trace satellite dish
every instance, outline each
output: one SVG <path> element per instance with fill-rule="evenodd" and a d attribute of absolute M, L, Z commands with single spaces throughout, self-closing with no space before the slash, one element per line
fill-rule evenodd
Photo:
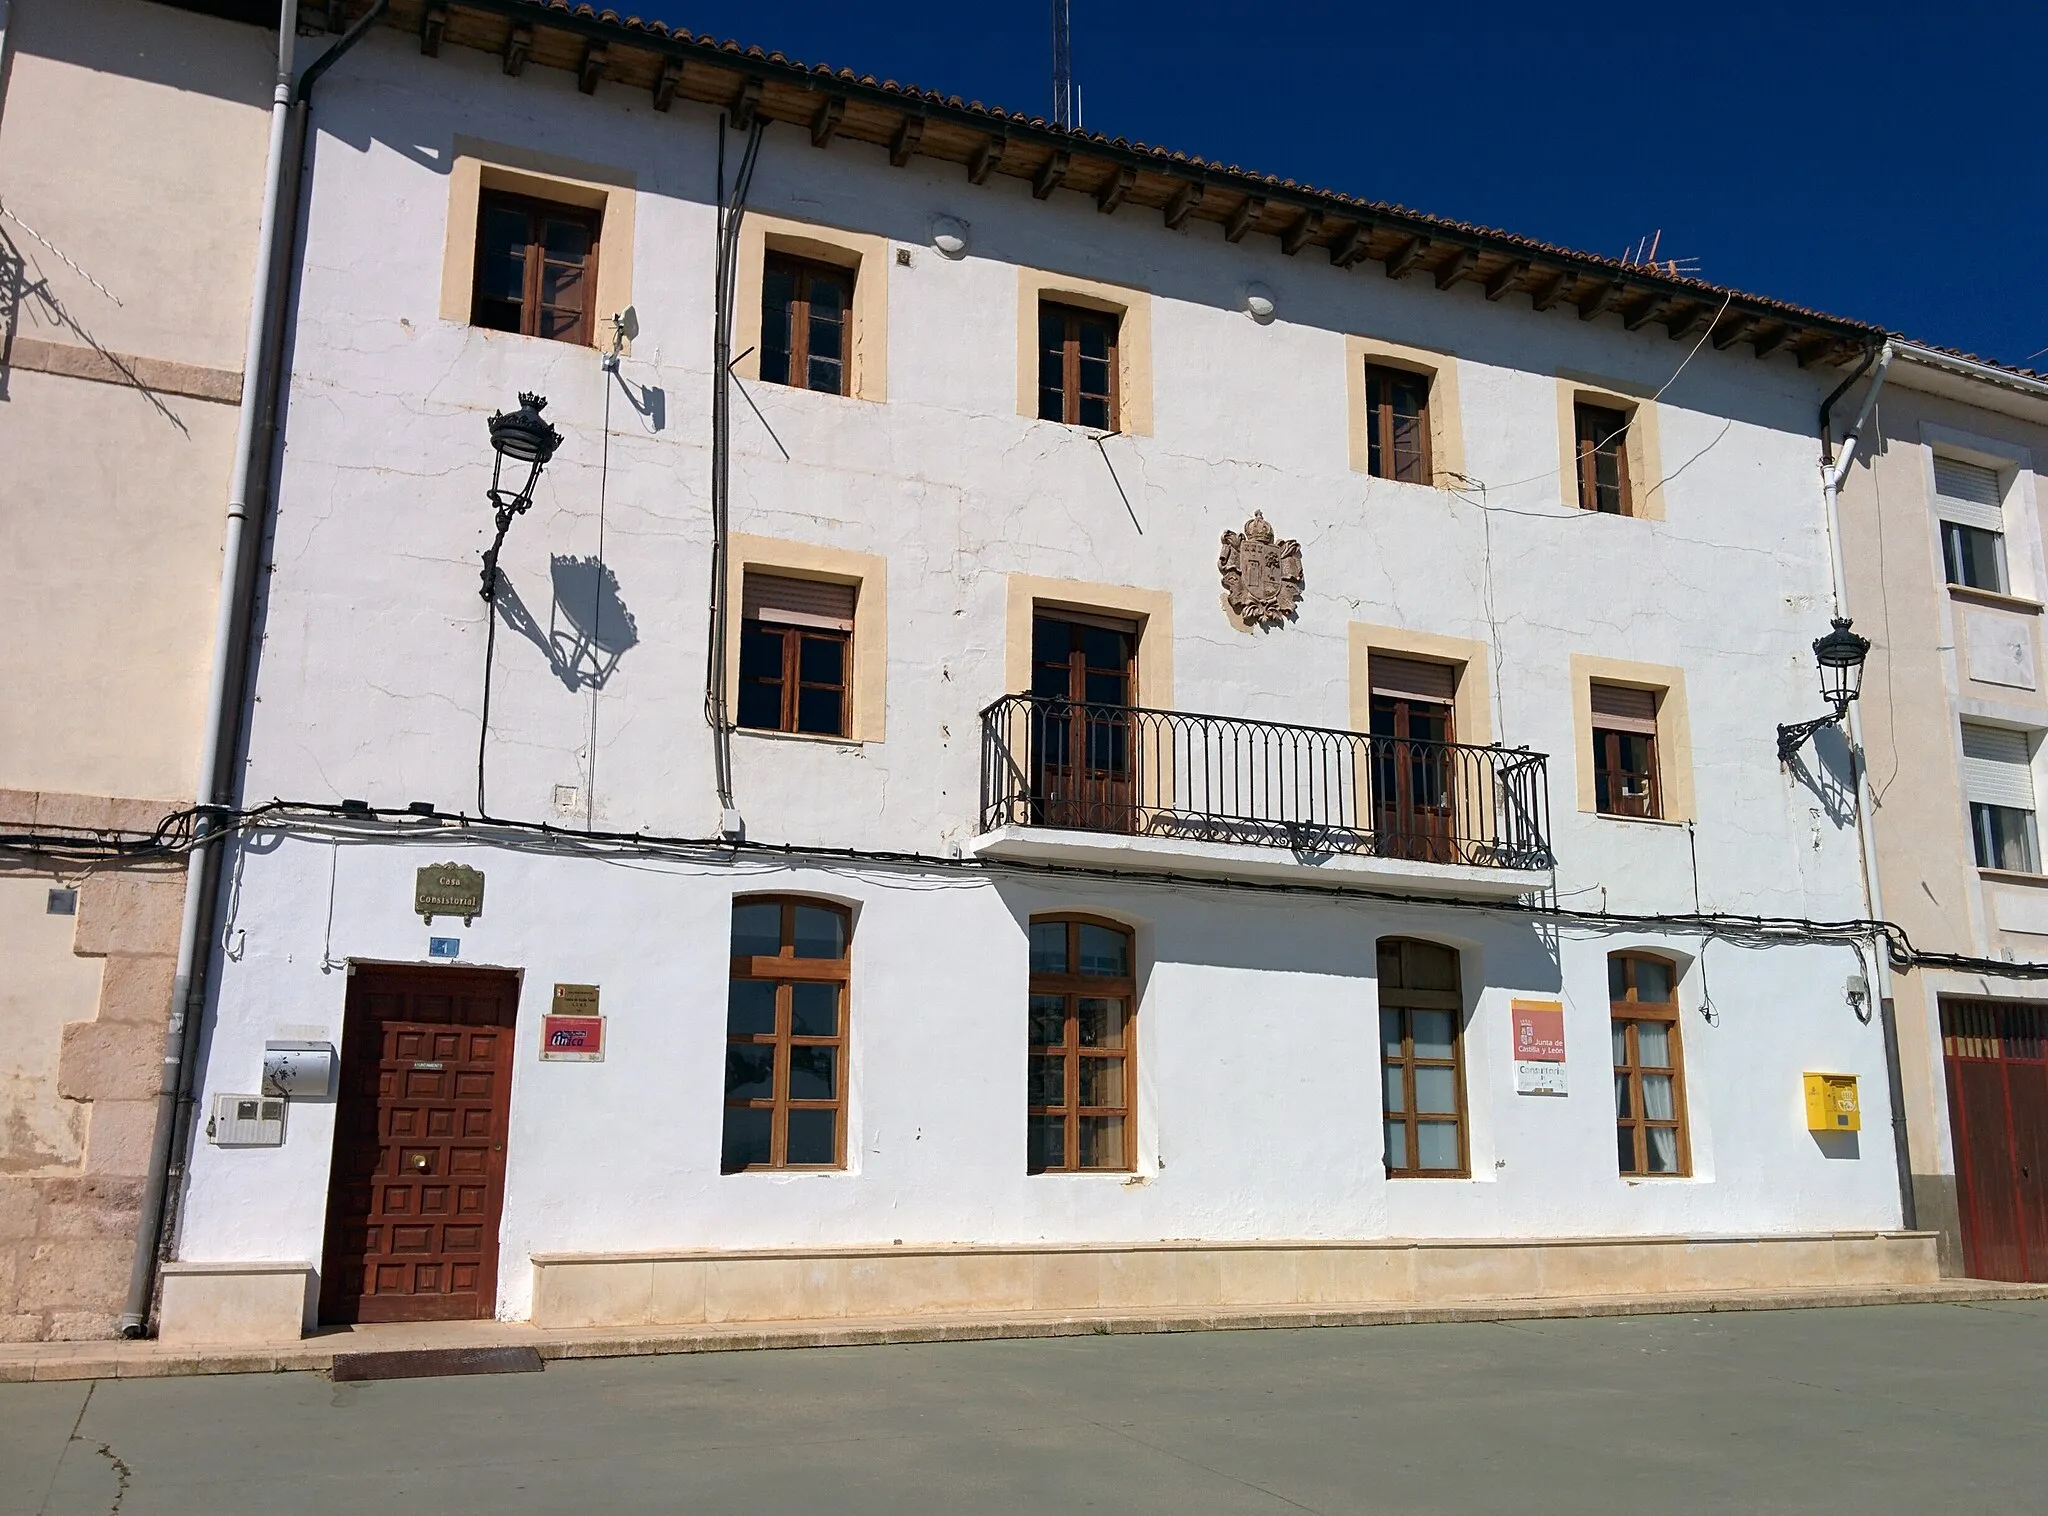
<path fill-rule="evenodd" d="M 624 310 L 613 318 L 616 330 L 627 341 L 637 340 L 640 330 L 636 307 L 628 305 Z"/>

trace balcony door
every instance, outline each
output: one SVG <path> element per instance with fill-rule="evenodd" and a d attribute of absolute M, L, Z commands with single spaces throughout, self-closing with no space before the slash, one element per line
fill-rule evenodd
<path fill-rule="evenodd" d="M 1135 666 L 1139 629 L 1132 623 L 1071 612 L 1051 611 L 1034 615 L 1032 650 L 1033 725 L 1031 751 L 1034 825 L 1126 833 L 1136 827 L 1134 711 L 1137 701 Z"/>
<path fill-rule="evenodd" d="M 1457 862 L 1454 779 L 1450 744 L 1455 741 L 1453 708 L 1456 674 L 1454 666 L 1374 653 L 1370 659 L 1373 804 L 1376 850 L 1380 855 L 1437 863 Z"/>

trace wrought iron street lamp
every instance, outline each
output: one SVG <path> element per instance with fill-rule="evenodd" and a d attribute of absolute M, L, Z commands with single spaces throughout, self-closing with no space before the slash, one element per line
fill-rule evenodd
<path fill-rule="evenodd" d="M 561 435 L 540 415 L 548 401 L 543 397 L 522 391 L 517 411 L 493 414 L 488 423 L 491 443 L 496 455 L 493 480 L 487 494 L 495 512 L 496 529 L 493 543 L 483 556 L 481 597 L 488 603 L 494 601 L 498 582 L 498 563 L 502 545 L 512 520 L 529 509 L 538 479 L 562 441 Z M 526 476 L 513 487 L 507 487 L 508 464 L 514 481 L 523 469 Z"/>
<path fill-rule="evenodd" d="M 1778 753 L 1781 763 L 1789 763 L 1806 740 L 1825 727 L 1839 724 L 1846 716 L 1850 703 L 1859 697 L 1863 667 L 1870 647 L 1869 639 L 1853 632 L 1849 618 L 1833 618 L 1831 631 L 1812 644 L 1819 669 L 1822 696 L 1832 706 L 1831 714 L 1792 725 L 1778 726 Z"/>

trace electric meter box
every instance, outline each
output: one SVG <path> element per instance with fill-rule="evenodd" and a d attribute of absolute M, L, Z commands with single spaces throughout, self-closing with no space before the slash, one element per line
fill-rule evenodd
<path fill-rule="evenodd" d="M 1812 1131 L 1860 1131 L 1860 1105 L 1857 1076 L 1809 1072 L 1804 1075 L 1805 1106 L 1808 1129 Z"/>
<path fill-rule="evenodd" d="M 215 1145 L 226 1147 L 277 1147 L 283 1144 L 286 1101 L 282 1097 L 241 1094 L 219 1094 L 214 1098 L 211 1118 L 207 1125 L 207 1135 Z"/>
<path fill-rule="evenodd" d="M 265 1095 L 302 1099 L 324 1099 L 330 1094 L 336 1061 L 335 1049 L 329 1042 L 273 1041 L 266 1042 L 263 1065 L 262 1089 Z"/>

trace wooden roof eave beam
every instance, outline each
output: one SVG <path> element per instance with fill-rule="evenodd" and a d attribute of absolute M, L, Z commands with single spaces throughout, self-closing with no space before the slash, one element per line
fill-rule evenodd
<path fill-rule="evenodd" d="M 1710 340 L 1716 351 L 1725 351 L 1751 335 L 1758 323 L 1755 317 L 1746 313 L 1729 313 L 1714 325 Z"/>
<path fill-rule="evenodd" d="M 1033 197 L 1044 201 L 1064 182 L 1071 164 L 1071 155 L 1068 151 L 1055 149 L 1033 177 L 1032 186 Z"/>
<path fill-rule="evenodd" d="M 1239 242 L 1262 220 L 1267 204 L 1265 198 L 1254 195 L 1246 195 L 1240 204 L 1229 216 L 1225 224 L 1225 239 L 1233 243 Z"/>
<path fill-rule="evenodd" d="M 1650 323 L 1664 306 L 1665 300 L 1661 292 L 1652 290 L 1638 295 L 1634 300 L 1622 306 L 1620 313 L 1624 329 L 1631 332 L 1639 330 Z"/>
<path fill-rule="evenodd" d="M 1125 202 L 1136 182 L 1137 172 L 1133 166 L 1114 167 L 1109 177 L 1098 191 L 1096 197 L 1097 212 L 1111 215 Z"/>
<path fill-rule="evenodd" d="M 1182 183 L 1168 201 L 1162 212 L 1165 228 L 1178 231 L 1202 203 L 1205 193 L 1205 185 L 1198 181 L 1188 181 Z"/>
<path fill-rule="evenodd" d="M 1350 224 L 1328 244 L 1331 263 L 1335 268 L 1348 269 L 1368 256 L 1372 230 L 1371 222 L 1357 221 Z"/>
<path fill-rule="evenodd" d="M 1403 278 L 1419 264 L 1430 245 L 1427 238 L 1419 235 L 1411 235 L 1390 252 L 1385 261 L 1385 270 L 1387 277 L 1398 280 Z"/>
<path fill-rule="evenodd" d="M 1486 280 L 1484 288 L 1485 297 L 1490 301 L 1498 301 L 1513 290 L 1532 271 L 1529 260 L 1511 260 Z"/>
<path fill-rule="evenodd" d="M 1467 276 L 1477 262 L 1477 251 L 1470 247 L 1464 247 L 1455 251 L 1452 256 L 1437 267 L 1433 275 L 1435 285 L 1438 290 L 1446 290 Z"/>

